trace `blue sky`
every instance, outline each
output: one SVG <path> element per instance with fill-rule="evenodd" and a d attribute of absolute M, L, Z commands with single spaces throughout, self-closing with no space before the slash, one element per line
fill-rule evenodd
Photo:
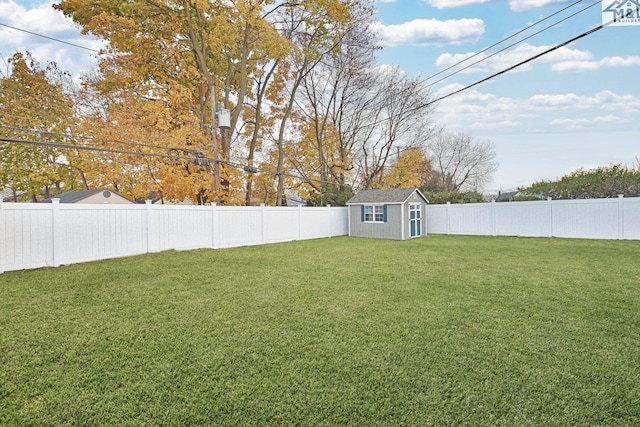
<path fill-rule="evenodd" d="M 485 191 L 507 190 L 544 179 L 556 179 L 574 170 L 618 163 L 632 165 L 640 154 L 640 49 L 635 41 L 640 37 L 640 22 L 638 26 L 608 26 L 530 63 L 440 102 L 433 120 L 452 131 L 469 132 L 477 138 L 495 143 L 499 169 Z M 474 58 L 472 63 L 512 44 L 516 45 L 440 82 L 435 82 L 471 62 L 465 63 L 431 79 L 433 94 L 438 97 L 483 79 L 600 25 L 604 21 L 600 1 L 569 1 L 547 0 L 409 0 L 377 1 L 379 26 L 385 47 L 379 54 L 379 63 L 398 65 L 410 73 L 428 78 L 461 60 L 494 44 L 547 17 L 545 21 Z M 553 26 L 537 35 L 533 34 L 549 26 Z"/>
<path fill-rule="evenodd" d="M 574 170 L 618 163 L 632 165 L 640 155 L 640 50 L 637 43 L 640 33 L 640 23 L 636 26 L 609 26 L 535 61 L 440 102 L 433 117 L 435 123 L 452 131 L 470 133 L 477 138 L 495 143 L 499 167 L 492 182 L 483 190 L 490 192 L 504 191 L 545 179 L 556 179 Z M 577 1 L 541 0 L 376 0 L 377 24 L 384 48 L 378 54 L 379 64 L 398 65 L 409 74 L 428 78 L 461 60 L 482 50 L 571 5 Z M 439 97 L 480 80 L 602 24 L 601 3 L 591 0 L 581 2 L 473 59 L 480 63 L 438 82 L 457 67 L 430 79 L 434 96 Z M 52 1 L 0 0 L 0 23 L 47 35 L 93 49 L 100 49 L 101 42 L 80 34 L 77 28 L 51 7 Z M 94 53 L 23 33 L 0 26 L 0 67 L 6 71 L 4 61 L 15 51 L 29 50 L 41 61 L 55 60 L 62 69 L 77 73 L 91 68 L 95 62 Z M 515 42 L 513 47 L 488 59 L 483 58 Z M 567 18 L 562 22 L 536 36 L 532 34 Z M 607 4 L 617 0 L 603 0 Z"/>

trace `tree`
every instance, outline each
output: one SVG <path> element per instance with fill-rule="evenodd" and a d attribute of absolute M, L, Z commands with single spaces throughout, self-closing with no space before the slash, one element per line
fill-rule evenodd
<path fill-rule="evenodd" d="M 349 127 L 348 117 L 358 111 L 357 101 L 369 85 L 371 72 L 376 67 L 374 54 L 378 47 L 376 35 L 371 30 L 372 7 L 366 2 L 354 3 L 351 15 L 351 19 L 340 42 L 338 49 L 330 55 L 326 55 L 320 63 L 303 78 L 302 105 L 300 117 L 303 141 L 308 141 L 309 145 L 305 151 L 305 161 L 296 161 L 296 169 L 307 178 L 312 177 L 317 179 L 307 181 L 313 191 L 320 194 L 334 182 L 337 189 L 349 179 L 353 168 L 353 146 L 354 142 L 344 130 Z M 310 170 L 302 170 L 307 163 L 315 166 Z M 315 157 L 317 162 L 309 162 L 310 157 Z"/>
<path fill-rule="evenodd" d="M 495 159 L 495 148 L 491 142 L 474 139 L 470 133 L 455 133 L 441 130 L 427 143 L 427 151 L 437 177 L 437 189 L 441 191 L 461 191 L 481 188 L 485 184 L 489 182 L 498 165 Z"/>
<path fill-rule="evenodd" d="M 420 148 L 409 148 L 398 154 L 398 158 L 391 165 L 388 171 L 383 174 L 380 186 L 380 188 L 406 188 L 415 187 L 420 188 L 431 178 L 432 174 L 431 164 Z"/>
<path fill-rule="evenodd" d="M 354 160 L 359 176 L 358 186 L 362 189 L 378 188 L 382 183 L 383 175 L 387 164 L 397 147 L 411 148 L 419 146 L 430 137 L 433 130 L 429 116 L 434 107 L 428 102 L 431 96 L 428 85 L 418 77 L 412 78 L 396 68 L 386 70 L 377 70 L 374 79 L 374 85 L 368 89 L 370 102 L 360 101 L 365 104 L 369 113 L 365 116 L 356 114 L 354 128 L 349 131 L 356 142 Z"/>
<path fill-rule="evenodd" d="M 64 183 L 67 189 L 82 187 L 83 171 L 73 163 L 77 156 L 72 150 L 58 148 L 54 146 L 68 143 L 66 135 L 72 124 L 74 115 L 72 98 L 64 89 L 70 77 L 59 69 L 55 63 L 49 63 L 43 67 L 29 54 L 16 53 L 8 61 L 11 69 L 8 75 L 0 77 L 0 106 L 3 113 L 0 117 L 0 136 L 9 140 L 43 142 L 50 146 L 13 142 L 0 143 L 0 188 L 9 187 L 14 193 L 26 193 L 34 202 L 43 191 L 45 197 L 49 197 L 52 191 L 59 191 Z"/>
<path fill-rule="evenodd" d="M 322 183 L 319 190 L 313 190 L 307 199 L 307 206 L 324 206 L 328 205 L 335 206 L 346 206 L 347 201 L 353 196 L 353 191 L 349 185 L 329 182 L 330 183 Z"/>
<path fill-rule="evenodd" d="M 309 0 L 294 4 L 288 4 L 283 7 L 278 15 L 279 31 L 291 42 L 292 48 L 289 54 L 281 63 L 277 71 L 290 83 L 282 87 L 286 94 L 277 94 L 284 102 L 276 113 L 280 119 L 275 140 L 278 154 L 276 170 L 277 178 L 277 199 L 278 205 L 283 198 L 285 178 L 285 141 L 290 119 L 296 102 L 298 90 L 306 77 L 325 57 L 339 52 L 341 42 L 344 38 L 352 18 L 352 10 L 350 6 L 358 3 L 350 0 L 328 0 L 318 1 Z"/>
<path fill-rule="evenodd" d="M 577 199 L 600 198 L 611 198 L 621 194 L 627 197 L 640 197 L 640 171 L 620 164 L 588 170 L 579 169 L 555 181 L 539 181 L 529 187 L 520 189 L 525 199 L 544 199 L 550 197 L 554 199 Z"/>
<path fill-rule="evenodd" d="M 165 131 L 163 140 L 170 140 L 188 133 L 192 138 L 190 142 L 208 140 L 207 146 L 191 147 L 207 153 L 213 160 L 214 187 L 193 189 L 205 199 L 225 201 L 231 197 L 228 193 L 232 171 L 226 169 L 231 156 L 231 141 L 241 114 L 249 88 L 249 75 L 260 58 L 270 58 L 269 48 L 264 44 L 282 49 L 283 43 L 276 41 L 277 32 L 260 17 L 261 12 L 270 5 L 269 1 L 240 0 L 232 2 L 221 1 L 179 0 L 164 2 L 142 1 L 62 0 L 56 7 L 83 27 L 83 31 L 92 33 L 109 41 L 108 56 L 102 56 L 101 65 L 102 80 L 96 84 L 96 89 L 115 106 L 126 101 L 131 105 L 145 105 L 149 101 L 165 107 L 153 109 L 159 121 L 172 116 L 172 126 Z M 231 129 L 218 134 L 216 116 L 219 105 L 231 109 Z M 221 181 L 224 185 L 224 194 L 219 190 Z M 182 126 L 174 119 L 181 116 Z M 136 110 L 127 109 L 136 118 Z M 197 119 L 195 124 L 188 114 Z M 172 149 L 176 142 L 166 147 Z M 187 133 L 183 127 L 191 127 Z"/>
<path fill-rule="evenodd" d="M 423 193 L 431 204 L 444 204 L 448 202 L 453 204 L 470 203 L 482 203 L 484 200 L 483 195 L 475 191 L 463 192 L 453 191 L 449 192 L 445 191 L 432 192 L 434 191 L 423 190 Z"/>

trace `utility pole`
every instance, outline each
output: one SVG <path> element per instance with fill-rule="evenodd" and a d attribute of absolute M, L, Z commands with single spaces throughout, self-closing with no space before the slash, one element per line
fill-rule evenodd
<path fill-rule="evenodd" d="M 213 145 L 214 163 L 214 187 L 216 202 L 218 203 L 220 202 L 219 191 L 220 183 L 219 160 L 217 132 L 217 119 L 216 115 L 217 111 L 217 105 L 215 93 L 215 88 L 214 84 L 210 84 L 210 90 L 211 116 L 211 133 Z"/>

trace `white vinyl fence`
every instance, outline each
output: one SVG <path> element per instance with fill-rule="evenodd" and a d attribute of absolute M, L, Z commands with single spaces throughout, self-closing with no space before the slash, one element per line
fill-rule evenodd
<path fill-rule="evenodd" d="M 555 200 L 519 202 L 431 205 L 427 206 L 427 233 L 441 234 L 546 237 L 640 240 L 640 198 L 626 198 L 620 197 L 611 199 Z"/>
<path fill-rule="evenodd" d="M 337 236 L 348 234 L 347 207 L 272 207 L 182 206 L 168 205 L 60 204 L 55 198 L 53 203 L 0 203 L 0 272 L 84 262 L 174 249 L 223 248 Z"/>
<path fill-rule="evenodd" d="M 174 249 L 223 248 L 337 236 L 348 234 L 348 210 L 342 207 L 249 207 L 156 205 L 62 204 L 54 200 L 52 204 L 0 203 L 0 272 L 84 262 Z M 602 199 L 463 204 L 427 205 L 427 233 L 502 236 L 555 237 L 640 240 L 640 198 Z"/>

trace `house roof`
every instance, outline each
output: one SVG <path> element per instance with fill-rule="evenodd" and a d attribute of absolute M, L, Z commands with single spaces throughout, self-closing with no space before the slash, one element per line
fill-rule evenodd
<path fill-rule="evenodd" d="M 500 202 L 513 201 L 516 196 L 520 195 L 520 191 L 512 191 L 510 192 L 506 192 L 500 193 L 498 197 L 494 200 L 497 202 Z"/>
<path fill-rule="evenodd" d="M 405 189 L 371 190 L 364 190 L 357 193 L 357 194 L 347 201 L 347 205 L 356 205 L 368 203 L 373 203 L 400 204 L 406 202 L 412 194 L 417 193 L 424 201 L 428 203 L 428 201 L 424 195 L 416 188 L 407 188 Z"/>
<path fill-rule="evenodd" d="M 51 198 L 43 200 L 44 203 L 51 203 L 51 199 L 55 198 L 60 200 L 60 203 L 75 203 L 82 200 L 94 195 L 107 191 L 111 193 L 116 194 L 121 197 L 125 198 L 112 190 L 104 189 L 93 189 L 95 190 L 90 190 L 70 192 L 62 193 Z"/>
<path fill-rule="evenodd" d="M 13 192 L 9 187 L 2 189 L 0 187 L 0 201 L 6 199 L 13 197 Z M 19 195 L 23 193 L 19 192 L 18 195 Z"/>

